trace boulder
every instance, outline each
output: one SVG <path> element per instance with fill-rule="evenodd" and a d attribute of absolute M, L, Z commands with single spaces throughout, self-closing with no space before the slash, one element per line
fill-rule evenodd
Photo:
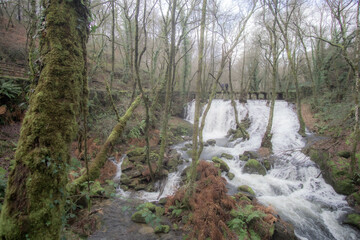
<path fill-rule="evenodd" d="M 253 174 L 266 175 L 266 170 L 260 163 L 260 162 L 254 159 L 251 159 L 247 161 L 243 169 L 243 172 L 246 173 Z"/>
<path fill-rule="evenodd" d="M 225 158 L 229 160 L 231 160 L 235 158 L 230 154 L 226 153 L 222 153 L 221 156 L 221 158 Z"/>
<path fill-rule="evenodd" d="M 235 176 L 233 173 L 229 172 L 228 171 L 226 175 L 231 181 Z"/>
<path fill-rule="evenodd" d="M 269 160 L 267 159 L 265 159 L 263 163 L 264 166 L 266 170 L 270 170 L 271 168 L 271 164 Z"/>
<path fill-rule="evenodd" d="M 140 147 L 133 149 L 127 152 L 127 156 L 130 158 L 135 156 L 139 156 L 145 154 L 145 148 L 143 147 Z"/>
<path fill-rule="evenodd" d="M 255 196 L 255 193 L 252 188 L 247 185 L 242 185 L 238 187 L 237 190 L 241 192 L 250 194 L 251 196 Z"/>
<path fill-rule="evenodd" d="M 230 169 L 228 165 L 221 159 L 215 156 L 215 157 L 212 158 L 212 160 L 215 164 L 219 164 L 219 167 L 222 171 L 229 172 Z"/>
<path fill-rule="evenodd" d="M 151 213 L 151 211 L 149 209 L 145 208 L 142 209 L 136 212 L 131 216 L 131 220 L 134 222 L 139 223 L 146 223 L 145 218 L 147 215 Z"/>
<path fill-rule="evenodd" d="M 211 146 L 215 146 L 216 142 L 216 140 L 212 139 L 210 139 L 206 141 L 207 144 Z"/>

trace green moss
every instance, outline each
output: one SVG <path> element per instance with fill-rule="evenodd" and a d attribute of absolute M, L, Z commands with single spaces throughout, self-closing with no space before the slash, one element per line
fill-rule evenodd
<path fill-rule="evenodd" d="M 168 233 L 170 230 L 170 226 L 166 225 L 158 225 L 160 226 L 156 226 L 154 230 L 155 233 Z"/>
<path fill-rule="evenodd" d="M 222 171 L 229 172 L 230 170 L 229 166 L 221 159 L 215 156 L 212 159 L 212 160 L 215 164 L 219 164 L 220 166 L 220 168 Z"/>
<path fill-rule="evenodd" d="M 233 179 L 235 176 L 233 173 L 229 172 L 225 175 L 231 180 L 233 180 Z"/>
<path fill-rule="evenodd" d="M 150 210 L 146 208 L 144 208 L 136 212 L 131 216 L 131 220 L 134 222 L 139 223 L 146 223 L 145 218 L 150 212 Z"/>
<path fill-rule="evenodd" d="M 255 174 L 266 175 L 266 170 L 258 161 L 254 159 L 251 159 L 247 161 L 243 169 L 244 172 L 246 173 Z"/>
<path fill-rule="evenodd" d="M 162 207 L 156 206 L 155 209 L 156 216 L 160 216 L 159 217 L 163 215 L 164 215 L 165 211 L 166 210 Z"/>
<path fill-rule="evenodd" d="M 229 160 L 232 160 L 234 158 L 231 154 L 223 153 L 221 154 L 221 158 L 225 158 Z"/>
<path fill-rule="evenodd" d="M 133 149 L 128 152 L 127 151 L 127 156 L 130 158 L 136 156 L 140 156 L 145 154 L 145 148 L 143 147 L 139 147 L 134 149 Z"/>
<path fill-rule="evenodd" d="M 345 222 L 346 223 L 354 226 L 360 230 L 360 215 L 356 213 L 351 214 L 347 215 Z"/>
<path fill-rule="evenodd" d="M 255 193 L 252 188 L 246 185 L 242 185 L 238 187 L 237 190 L 240 191 L 248 193 L 251 195 L 255 196 Z"/>

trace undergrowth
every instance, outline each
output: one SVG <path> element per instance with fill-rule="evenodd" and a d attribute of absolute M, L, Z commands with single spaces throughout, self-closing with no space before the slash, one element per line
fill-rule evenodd
<path fill-rule="evenodd" d="M 172 196 L 168 198 L 165 208 L 166 213 L 175 221 L 185 224 L 185 229 L 189 229 L 189 233 L 185 239 L 197 239 L 201 240 L 210 239 L 270 239 L 273 235 L 275 226 L 274 224 L 277 220 L 271 207 L 265 207 L 259 204 L 254 200 L 252 201 L 240 193 L 234 196 L 227 195 L 226 180 L 220 176 L 217 168 L 211 163 L 204 161 L 200 161 L 197 168 L 198 174 L 196 184 L 196 190 L 189 199 L 189 207 L 182 203 L 185 195 L 185 188 L 181 188 Z"/>

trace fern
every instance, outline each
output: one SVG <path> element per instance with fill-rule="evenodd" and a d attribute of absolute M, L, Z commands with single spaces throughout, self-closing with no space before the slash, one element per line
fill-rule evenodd
<path fill-rule="evenodd" d="M 11 100 L 12 99 L 16 98 L 22 91 L 21 87 L 18 84 L 8 81 L 1 80 L 0 91 L 0 98 L 1 98 L 5 96 Z"/>

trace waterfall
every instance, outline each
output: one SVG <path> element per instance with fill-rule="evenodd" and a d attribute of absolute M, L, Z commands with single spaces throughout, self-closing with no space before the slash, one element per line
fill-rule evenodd
<path fill-rule="evenodd" d="M 226 137 L 228 130 L 235 127 L 235 120 L 233 108 L 230 101 L 214 99 L 206 119 L 203 135 L 205 140 L 214 138 L 217 142 L 215 146 L 207 146 L 201 155 L 201 159 L 210 160 L 214 156 L 220 157 L 223 152 L 234 156 L 234 160 L 223 159 L 229 166 L 231 172 L 235 174 L 235 178 L 231 181 L 224 175 L 228 182 L 229 193 L 241 185 L 248 185 L 255 191 L 258 201 L 267 206 L 271 205 L 283 220 L 290 222 L 294 225 L 296 235 L 301 239 L 332 239 L 337 240 L 360 239 L 360 233 L 348 226 L 341 224 L 341 219 L 351 210 L 345 200 L 345 196 L 337 194 L 331 186 L 326 183 L 322 177 L 317 178 L 320 172 L 319 168 L 301 150 L 305 145 L 305 140 L 297 133 L 299 125 L 294 106 L 284 101 L 276 101 L 272 131 L 272 142 L 274 154 L 274 165 L 265 176 L 254 174 L 246 174 L 241 172 L 245 162 L 239 159 L 239 155 L 247 151 L 257 151 L 260 147 L 262 138 L 265 132 L 268 120 L 269 109 L 264 100 L 251 100 L 244 104 L 237 104 L 239 119 L 244 119 L 247 114 L 251 122 L 248 131 L 250 138 L 244 142 L 241 138 L 231 143 Z M 189 163 L 185 163 L 178 167 L 178 172 L 169 174 L 164 191 L 160 197 L 159 192 L 151 193 L 140 191 L 135 193 L 119 192 L 123 196 L 140 198 L 150 201 L 173 194 L 179 185 L 181 172 Z M 186 114 L 185 119 L 193 124 L 194 118 L 195 101 L 188 104 L 185 110 Z M 190 159 L 185 151 L 181 150 L 188 141 L 173 147 L 181 153 L 183 158 Z M 121 175 L 121 161 L 118 166 Z"/>
<path fill-rule="evenodd" d="M 209 160 L 213 156 L 219 156 L 225 152 L 233 155 L 235 160 L 223 159 L 229 166 L 236 177 L 231 181 L 224 175 L 232 189 L 244 184 L 252 187 L 259 202 L 267 206 L 271 205 L 283 219 L 290 222 L 294 225 L 296 235 L 301 239 L 311 240 L 316 239 L 360 239 L 360 233 L 346 225 L 342 225 L 340 220 L 350 209 L 343 195 L 337 194 L 331 186 L 326 183 L 322 177 L 317 178 L 320 172 L 319 167 L 300 151 L 305 145 L 305 140 L 298 134 L 299 124 L 293 105 L 283 101 L 276 101 L 272 130 L 272 140 L 275 162 L 273 167 L 265 176 L 254 174 L 245 174 L 241 172 L 244 162 L 239 160 L 239 155 L 246 151 L 254 151 L 260 148 L 262 138 L 266 130 L 270 108 L 266 105 L 266 101 L 251 100 L 244 104 L 238 104 L 237 108 L 241 119 L 248 114 L 252 124 L 248 130 L 250 140 L 207 147 L 201 157 Z M 224 138 L 228 129 L 234 126 L 234 112 L 229 101 L 219 100 L 214 100 L 207 117 L 203 136 L 215 136 L 219 139 Z M 187 107 L 187 113 L 186 120 L 193 122 L 193 101 Z M 229 114 L 225 117 L 221 114 Z"/>

